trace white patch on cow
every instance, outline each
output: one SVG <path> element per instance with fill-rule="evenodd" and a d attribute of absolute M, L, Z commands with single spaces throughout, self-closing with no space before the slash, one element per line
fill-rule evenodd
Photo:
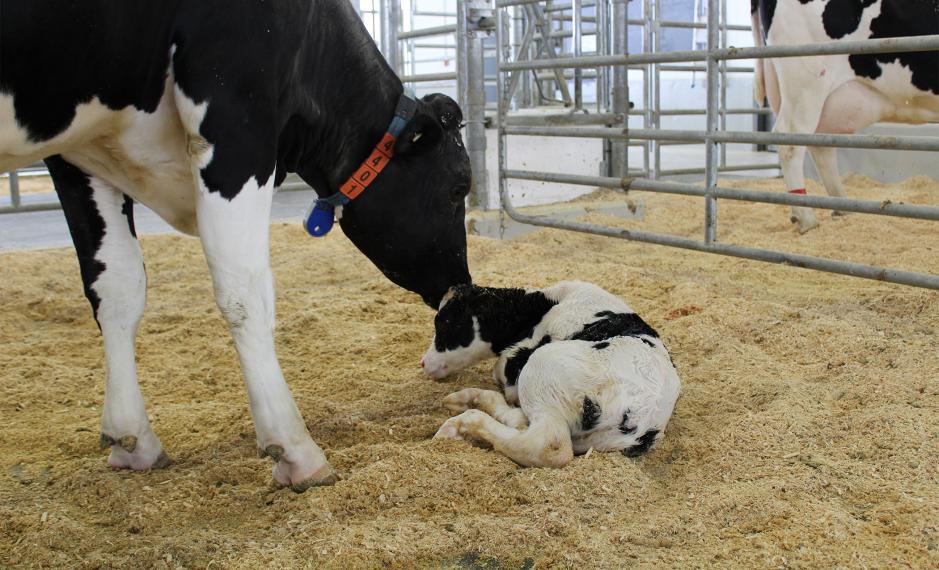
<path fill-rule="evenodd" d="M 109 463 L 113 466 L 142 470 L 152 467 L 159 459 L 162 453 L 161 443 L 151 428 L 138 382 L 135 360 L 135 337 L 139 321 L 144 311 L 146 295 L 146 278 L 141 250 L 137 241 L 130 232 L 127 219 L 122 212 L 124 197 L 122 193 L 101 180 L 92 178 L 93 199 L 105 224 L 105 233 L 95 259 L 104 264 L 105 269 L 91 286 L 100 301 L 96 316 L 101 328 L 107 365 L 105 397 L 102 414 L 102 433 L 115 440 L 130 436 L 136 437 L 136 445 L 132 452 L 116 446 L 112 447 Z"/>

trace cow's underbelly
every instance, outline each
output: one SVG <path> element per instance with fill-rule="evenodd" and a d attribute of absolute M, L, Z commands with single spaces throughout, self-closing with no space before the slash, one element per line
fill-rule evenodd
<path fill-rule="evenodd" d="M 75 118 L 67 130 L 50 140 L 39 143 L 28 142 L 25 130 L 18 128 L 13 120 L 12 98 L 0 95 L 0 171 L 30 164 L 50 155 L 59 154 L 86 172 L 107 182 L 135 200 L 149 207 L 177 230 L 193 235 L 197 233 L 195 202 L 195 189 L 187 148 L 187 139 L 176 110 L 173 87 L 168 81 L 156 112 L 148 113 L 129 108 L 113 111 L 96 101 L 78 106 Z"/>
<path fill-rule="evenodd" d="M 898 63 L 881 63 L 880 67 L 883 73 L 876 79 L 871 79 L 864 77 L 856 77 L 857 81 L 864 83 L 883 95 L 892 105 L 889 113 L 882 117 L 880 121 L 919 124 L 929 122 L 939 122 L 939 96 L 927 91 L 921 90 L 914 86 L 910 69 Z"/>

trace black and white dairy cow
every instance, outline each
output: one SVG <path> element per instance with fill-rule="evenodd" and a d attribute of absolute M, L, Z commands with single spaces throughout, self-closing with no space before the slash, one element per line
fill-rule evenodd
<path fill-rule="evenodd" d="M 447 396 L 443 405 L 455 415 L 439 428 L 436 438 L 462 439 L 468 437 L 486 442 L 524 466 L 559 467 L 592 448 L 601 451 L 620 451 L 629 457 L 644 454 L 663 433 L 680 392 L 680 380 L 661 337 L 622 300 L 593 284 L 569 280 L 541 290 L 506 289 L 463 285 L 452 288 L 444 298 L 435 320 L 435 336 L 420 363 L 426 373 L 439 379 L 486 358 L 499 357 L 493 375 L 502 392 L 468 388 Z"/>
<path fill-rule="evenodd" d="M 877 122 L 920 123 L 939 121 L 939 52 L 929 52 L 782 58 L 757 60 L 754 96 L 761 105 L 765 96 L 777 117 L 775 131 L 781 133 L 815 133 L 850 134 Z M 939 0 L 750 0 L 755 45 L 779 45 L 939 34 Z M 804 165 L 805 147 L 779 145 L 780 164 L 789 192 L 805 194 Z M 813 146 L 810 151 L 826 190 L 832 196 L 846 196 L 839 175 L 835 148 Z M 803 233 L 819 225 L 811 209 L 793 207 L 792 219 Z"/>
<path fill-rule="evenodd" d="M 153 2 L 0 0 L 0 172 L 46 158 L 75 242 L 85 289 L 103 336 L 107 367 L 101 443 L 111 446 L 109 465 L 143 471 L 167 462 L 160 441 L 151 429 L 136 376 L 134 347 L 136 330 L 145 302 L 146 275 L 132 220 L 133 201 L 144 203 L 181 232 L 199 235 L 212 276 L 217 303 L 231 330 L 243 371 L 260 449 L 275 460 L 274 480 L 298 490 L 337 479 L 320 448 L 312 440 L 284 379 L 275 353 L 273 284 L 269 263 L 268 229 L 272 195 L 287 173 L 293 171 L 342 208 L 340 224 L 345 234 L 392 282 L 417 293 L 434 308 L 451 285 L 469 282 L 464 225 L 464 199 L 470 184 L 469 163 L 459 132 L 461 113 L 452 99 L 434 94 L 419 101 L 402 97 L 402 84 L 388 67 L 347 0 L 214 0 Z"/>

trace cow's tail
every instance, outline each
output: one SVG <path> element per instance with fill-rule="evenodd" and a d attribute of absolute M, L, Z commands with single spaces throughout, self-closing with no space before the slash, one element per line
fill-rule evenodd
<path fill-rule="evenodd" d="M 767 60 L 759 58 L 754 60 L 754 74 L 753 93 L 756 103 L 762 108 L 766 99 L 766 90 L 764 68 Z M 754 46 L 761 47 L 765 45 L 761 23 L 760 12 L 758 6 L 759 2 L 751 2 L 751 20 Z"/>

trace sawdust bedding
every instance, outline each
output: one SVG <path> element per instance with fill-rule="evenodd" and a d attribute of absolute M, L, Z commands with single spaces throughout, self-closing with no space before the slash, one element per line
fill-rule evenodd
<path fill-rule="evenodd" d="M 253 430 L 235 354 L 212 299 L 210 282 L 197 240 L 172 235 L 143 237 L 151 288 L 138 342 L 139 373 L 153 424 L 175 462 L 169 469 L 142 474 L 109 471 L 96 444 L 104 374 L 99 336 L 83 297 L 72 250 L 1 254 L 0 303 L 0 565 L 91 567 L 452 567 L 471 568 L 672 566 L 935 567 L 939 564 L 939 340 L 939 296 L 934 292 L 742 260 L 549 230 L 508 242 L 471 238 L 471 268 L 481 284 L 543 286 L 567 277 L 593 281 L 626 298 L 665 337 L 685 385 L 665 438 L 643 459 L 594 453 L 561 470 L 521 469 L 499 454 L 459 442 L 428 440 L 445 418 L 439 400 L 462 386 L 488 386 L 489 370 L 482 365 L 442 384 L 422 377 L 417 362 L 432 333 L 431 311 L 384 280 L 339 232 L 314 242 L 292 224 L 273 226 L 272 258 L 277 286 L 280 359 L 311 431 L 344 478 L 336 485 L 298 495 L 271 487 L 270 462 L 256 458 Z M 935 224 L 861 215 L 831 220 L 805 236 L 795 235 L 784 207 L 720 202 L 721 240 L 939 273 Z M 621 225 L 700 236 L 701 201 L 682 197 L 646 195 L 647 220 Z M 939 183 L 919 177 L 889 186 L 850 176 L 846 183 L 853 196 L 936 204 Z M 755 184 L 781 191 L 780 181 Z"/>

